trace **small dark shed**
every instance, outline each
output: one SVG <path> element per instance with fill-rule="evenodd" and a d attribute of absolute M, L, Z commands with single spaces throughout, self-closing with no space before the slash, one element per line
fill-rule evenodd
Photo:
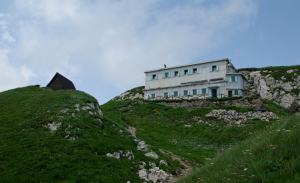
<path fill-rule="evenodd" d="M 71 81 L 62 75 L 57 72 L 49 83 L 46 87 L 50 87 L 51 88 L 55 91 L 55 90 L 64 89 L 69 89 L 76 90 L 76 89 L 72 81 Z"/>

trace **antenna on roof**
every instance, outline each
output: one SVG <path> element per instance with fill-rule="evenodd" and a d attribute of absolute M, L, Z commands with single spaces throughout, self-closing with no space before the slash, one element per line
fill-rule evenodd
<path fill-rule="evenodd" d="M 166 68 L 166 64 L 164 64 L 164 68 Z"/>

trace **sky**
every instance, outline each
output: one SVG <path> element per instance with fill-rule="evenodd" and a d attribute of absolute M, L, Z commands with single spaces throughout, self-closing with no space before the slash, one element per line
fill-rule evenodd
<path fill-rule="evenodd" d="M 53 0 L 0 0 L 0 92 L 19 87 L 38 84 L 44 87 L 48 84 L 57 71 L 73 82 L 77 90 L 83 91 L 93 96 L 102 104 L 128 90 L 145 84 L 145 76 L 144 71 L 161 68 L 165 65 L 174 66 L 225 58 L 231 58 L 233 65 L 238 68 L 291 65 L 300 65 L 300 21 L 299 0 L 187 0 L 183 1 L 177 0 Z"/>

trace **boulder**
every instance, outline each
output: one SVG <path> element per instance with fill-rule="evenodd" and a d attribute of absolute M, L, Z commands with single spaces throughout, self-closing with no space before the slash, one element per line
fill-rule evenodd
<path fill-rule="evenodd" d="M 147 153 L 146 152 L 145 156 L 155 159 L 158 159 L 160 157 L 154 152 L 152 151 Z"/>
<path fill-rule="evenodd" d="M 296 99 L 298 98 L 291 96 L 293 95 L 287 94 L 286 94 L 281 98 L 280 105 L 280 106 L 284 107 L 286 109 L 290 112 L 294 112 L 298 111 L 299 107 L 298 101 Z"/>
<path fill-rule="evenodd" d="M 144 169 L 139 170 L 139 172 L 138 173 L 140 178 L 143 179 L 147 179 L 148 178 L 147 174 L 148 176 L 147 170 L 143 168 Z"/>
<path fill-rule="evenodd" d="M 149 148 L 147 146 L 145 141 L 140 141 L 137 146 L 137 150 L 145 151 L 149 151 Z"/>

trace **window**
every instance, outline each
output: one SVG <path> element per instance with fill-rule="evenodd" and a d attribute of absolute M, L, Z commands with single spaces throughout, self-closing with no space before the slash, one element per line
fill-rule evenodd
<path fill-rule="evenodd" d="M 174 93 L 174 97 L 178 97 L 178 91 L 175 91 Z"/>
<path fill-rule="evenodd" d="M 238 91 L 236 89 L 234 92 L 234 95 L 238 95 Z"/>
<path fill-rule="evenodd" d="M 210 67 L 210 72 L 218 71 L 218 65 L 214 65 Z"/>
<path fill-rule="evenodd" d="M 179 72 L 177 71 L 174 72 L 175 77 L 179 76 Z"/>
<path fill-rule="evenodd" d="M 157 74 L 153 74 L 153 76 L 152 74 L 150 79 L 153 80 L 157 79 Z"/>
<path fill-rule="evenodd" d="M 198 73 L 198 69 L 197 68 L 193 68 L 193 72 L 191 73 L 196 74 Z"/>
<path fill-rule="evenodd" d="M 183 94 L 185 95 L 183 96 L 187 96 L 188 94 L 188 90 L 184 90 Z"/>
<path fill-rule="evenodd" d="M 217 71 L 217 66 L 215 65 L 213 66 L 212 67 L 212 71 Z"/>
<path fill-rule="evenodd" d="M 165 78 L 168 78 L 169 77 L 169 73 L 167 73 L 169 72 L 165 73 Z"/>
<path fill-rule="evenodd" d="M 206 89 L 202 89 L 202 94 L 206 94 Z"/>
<path fill-rule="evenodd" d="M 188 75 L 188 70 L 184 70 L 184 75 Z"/>
<path fill-rule="evenodd" d="M 229 82 L 237 82 L 238 79 L 237 76 L 230 76 L 229 78 Z"/>
<path fill-rule="evenodd" d="M 164 93 L 164 98 L 167 98 L 168 96 L 168 92 Z"/>
<path fill-rule="evenodd" d="M 155 94 L 151 94 L 151 98 L 153 99 L 157 98 L 155 96 Z"/>
<path fill-rule="evenodd" d="M 193 95 L 197 95 L 197 90 L 195 88 L 193 91 Z"/>
<path fill-rule="evenodd" d="M 235 82 L 235 76 L 231 76 L 231 82 Z"/>
<path fill-rule="evenodd" d="M 202 73 L 206 73 L 206 67 L 202 67 Z"/>

